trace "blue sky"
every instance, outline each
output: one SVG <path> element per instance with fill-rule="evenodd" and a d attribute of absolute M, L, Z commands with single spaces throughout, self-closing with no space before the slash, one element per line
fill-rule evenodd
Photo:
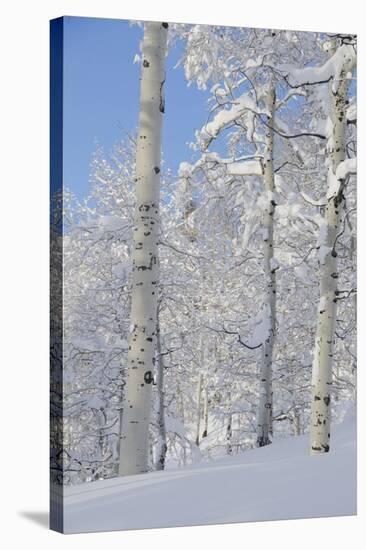
<path fill-rule="evenodd" d="M 139 65 L 133 62 L 135 54 L 139 52 L 139 45 L 143 32 L 141 27 L 122 20 L 70 17 L 65 17 L 64 28 L 64 185 L 72 190 L 81 198 L 87 194 L 89 186 L 90 162 L 97 142 L 108 152 L 118 140 L 122 139 L 126 132 L 134 132 L 138 124 L 139 94 Z M 186 143 L 194 140 L 194 131 L 204 124 L 207 114 L 207 102 L 208 94 L 198 90 L 194 85 L 187 87 L 182 68 L 173 69 L 180 56 L 182 46 L 177 45 L 170 51 L 167 60 L 167 75 L 165 88 L 166 106 L 163 133 L 163 154 L 166 167 L 175 171 L 181 161 L 190 159 L 192 153 Z"/>

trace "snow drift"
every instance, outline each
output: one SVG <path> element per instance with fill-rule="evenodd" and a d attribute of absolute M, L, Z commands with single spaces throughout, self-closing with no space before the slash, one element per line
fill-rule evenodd
<path fill-rule="evenodd" d="M 64 532 L 68 533 L 194 525 L 350 515 L 356 514 L 356 416 L 353 409 L 346 416 L 344 422 L 333 429 L 331 453 L 318 456 L 308 456 L 308 435 L 288 438 L 268 446 L 216 461 L 182 469 L 137 475 L 94 482 L 64 489 Z M 50 497 L 57 501 L 60 497 L 54 492 Z"/>

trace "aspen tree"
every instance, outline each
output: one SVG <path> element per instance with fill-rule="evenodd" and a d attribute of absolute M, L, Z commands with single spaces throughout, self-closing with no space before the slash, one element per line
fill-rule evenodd
<path fill-rule="evenodd" d="M 275 329 L 276 291 L 275 266 L 273 259 L 273 220 L 275 208 L 275 202 L 273 198 L 274 186 L 273 145 L 273 132 L 275 100 L 275 89 L 271 82 L 267 94 L 267 104 L 270 115 L 265 138 L 265 148 L 263 162 L 263 177 L 267 203 L 267 207 L 264 213 L 263 228 L 264 256 L 264 267 L 266 282 L 266 296 L 263 311 L 264 315 L 268 317 L 268 334 L 261 348 L 261 359 L 259 383 L 259 401 L 257 423 L 257 446 L 261 447 L 271 443 L 270 436 L 272 429 L 272 360 Z"/>
<path fill-rule="evenodd" d="M 207 437 L 208 433 L 208 424 L 209 404 L 207 383 L 207 382 L 206 380 L 206 382 L 203 394 L 203 398 L 204 402 L 203 407 L 203 418 L 204 422 L 203 423 L 203 427 L 202 438 L 203 438 Z"/>
<path fill-rule="evenodd" d="M 325 208 L 324 222 L 319 239 L 319 266 L 320 270 L 319 289 L 320 297 L 318 307 L 314 355 L 312 370 L 312 392 L 310 430 L 310 454 L 316 454 L 330 452 L 330 409 L 336 314 L 337 308 L 337 254 L 336 247 L 341 225 L 345 214 L 344 209 L 344 198 L 345 172 L 341 165 L 346 158 L 345 135 L 347 120 L 346 116 L 349 73 L 355 64 L 355 57 L 352 53 L 352 47 L 348 46 L 351 55 L 345 57 L 345 61 L 339 75 L 339 79 L 332 78 L 329 85 L 330 105 L 330 130 L 327 144 L 328 156 L 327 201 Z"/>
<path fill-rule="evenodd" d="M 202 401 L 201 397 L 202 391 L 203 377 L 202 373 L 199 373 L 198 377 L 197 388 L 197 416 L 196 433 L 195 442 L 197 446 L 199 446 L 201 438 L 201 432 L 200 434 L 201 426 L 201 417 L 202 413 L 201 402 Z"/>
<path fill-rule="evenodd" d="M 151 394 L 155 356 L 157 312 L 159 202 L 162 122 L 164 109 L 163 87 L 165 79 L 164 69 L 168 23 L 148 22 L 145 26 L 142 47 L 142 65 L 141 69 L 139 129 L 136 154 L 136 202 L 134 218 L 133 247 L 132 257 L 133 263 L 133 280 L 131 306 L 129 346 L 127 362 L 127 378 L 125 388 L 120 436 L 121 440 L 120 450 L 119 475 L 137 474 L 148 471 L 149 443 L 149 427 L 151 407 Z"/>
<path fill-rule="evenodd" d="M 165 368 L 161 348 L 160 324 L 158 319 L 157 330 L 157 381 L 158 403 L 157 424 L 158 422 L 158 444 L 156 468 L 158 470 L 164 470 L 167 451 L 167 436 L 166 431 L 165 408 L 164 378 L 164 370 Z"/>

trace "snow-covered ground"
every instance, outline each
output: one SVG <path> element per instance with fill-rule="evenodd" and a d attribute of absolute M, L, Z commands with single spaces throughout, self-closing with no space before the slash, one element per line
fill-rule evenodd
<path fill-rule="evenodd" d="M 182 469 L 112 479 L 66 488 L 64 494 L 64 529 L 65 533 L 194 525 L 333 516 L 352 515 L 356 513 L 356 420 L 354 410 L 348 412 L 343 423 L 333 429 L 331 454 L 312 457 L 308 455 L 308 436 L 292 437 L 266 447 L 216 461 Z"/>

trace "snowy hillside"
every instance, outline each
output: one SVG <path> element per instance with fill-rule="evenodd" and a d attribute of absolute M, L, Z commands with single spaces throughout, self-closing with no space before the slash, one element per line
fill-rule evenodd
<path fill-rule="evenodd" d="M 126 529 L 150 528 L 281 519 L 352 515 L 356 513 L 356 418 L 353 410 L 347 414 L 343 423 L 333 429 L 332 453 L 319 456 L 308 456 L 308 436 L 292 437 L 269 446 L 207 464 L 175 470 L 98 481 L 65 489 L 64 510 L 64 525 L 66 533 Z"/>

